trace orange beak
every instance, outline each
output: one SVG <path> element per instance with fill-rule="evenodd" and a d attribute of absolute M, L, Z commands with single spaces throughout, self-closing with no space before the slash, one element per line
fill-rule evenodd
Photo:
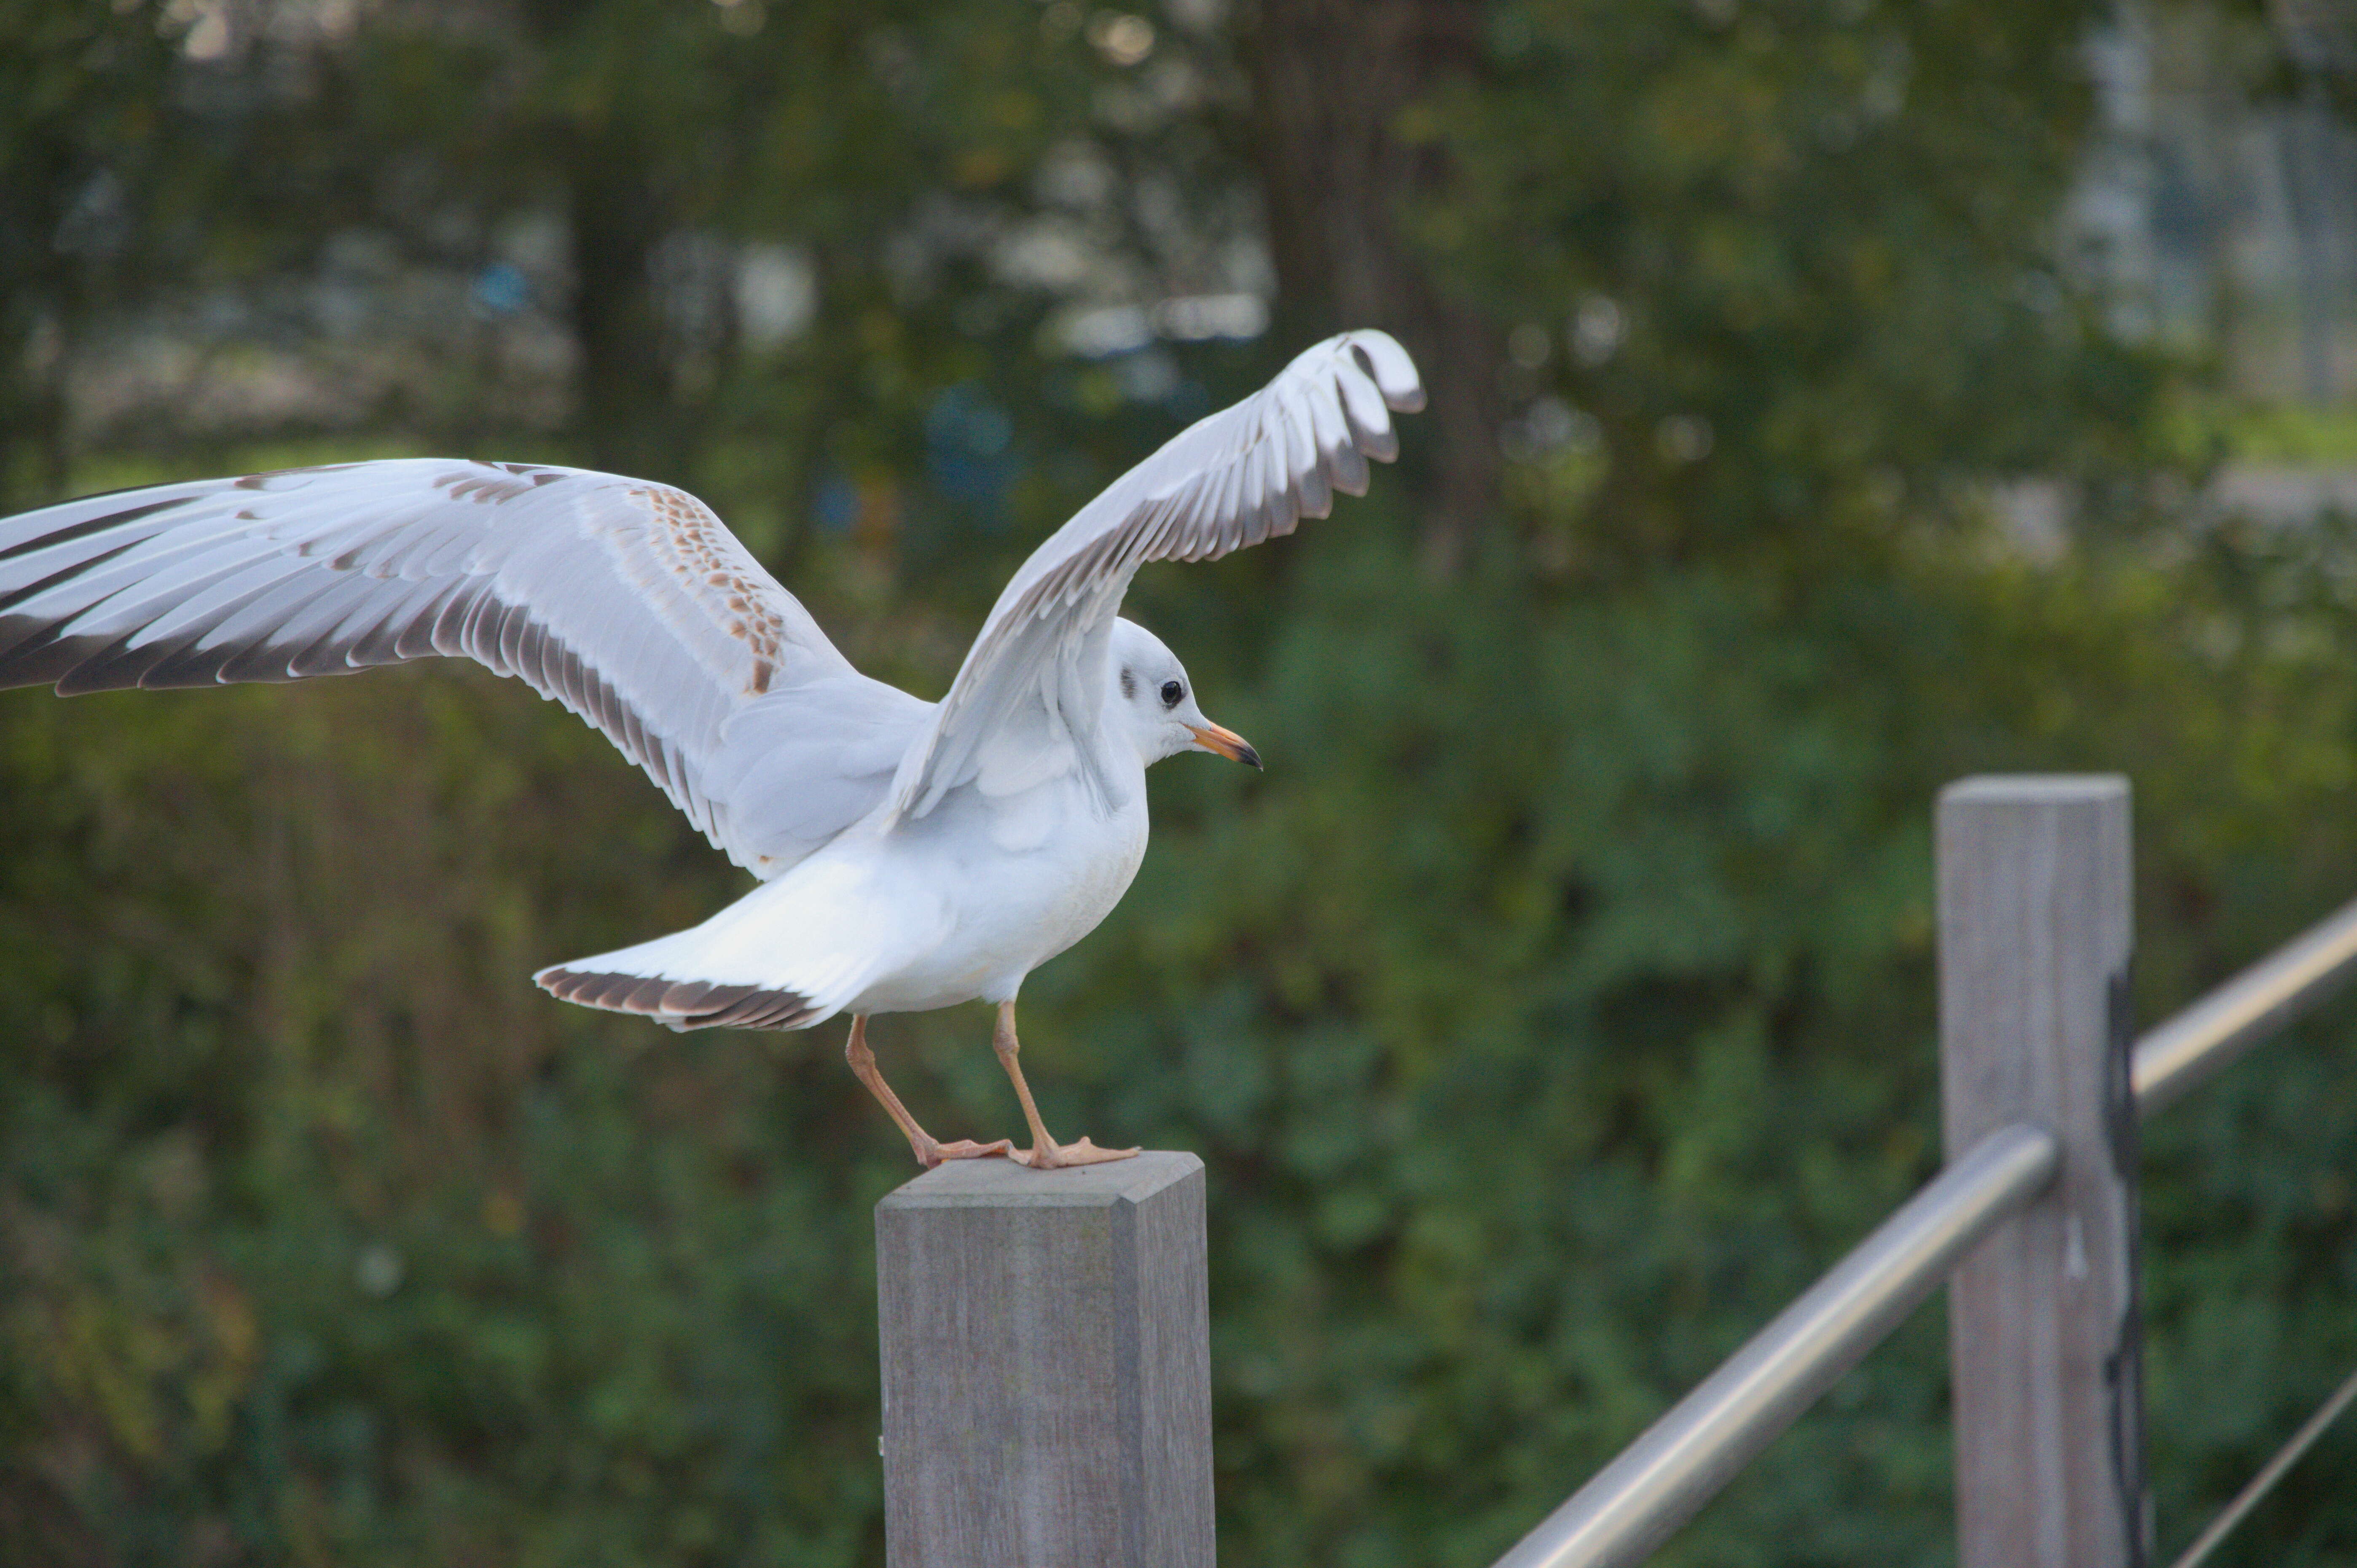
<path fill-rule="evenodd" d="M 1202 726 L 1189 725 L 1186 726 L 1198 744 L 1206 750 L 1232 760 L 1239 761 L 1259 769 L 1264 767 L 1255 749 L 1239 735 L 1213 723 Z"/>

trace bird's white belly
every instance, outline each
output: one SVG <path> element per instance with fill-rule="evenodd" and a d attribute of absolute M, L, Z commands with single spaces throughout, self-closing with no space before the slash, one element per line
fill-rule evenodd
<path fill-rule="evenodd" d="M 1142 789 L 1124 810 L 1103 816 L 1078 799 L 1039 800 L 1002 811 L 1000 803 L 976 802 L 972 814 L 996 816 L 992 831 L 975 832 L 973 820 L 905 824 L 888 840 L 887 879 L 926 884 L 942 897 L 938 938 L 914 946 L 872 979 L 845 1010 L 864 1013 L 925 1010 L 978 999 L 996 1002 L 1012 998 L 1027 972 L 1069 948 L 1098 925 L 1125 894 L 1141 863 L 1148 832 Z M 1072 786 L 1060 780 L 1031 794 L 1063 796 Z M 1029 831 L 1040 820 L 1054 823 L 1045 833 Z"/>

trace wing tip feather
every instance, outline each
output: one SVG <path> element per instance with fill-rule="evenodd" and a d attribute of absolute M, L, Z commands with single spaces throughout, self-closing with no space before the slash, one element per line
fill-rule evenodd
<path fill-rule="evenodd" d="M 1032 628 L 1092 597 L 1115 608 L 1130 575 L 1146 560 L 1197 562 L 1291 532 L 1301 519 L 1329 516 L 1335 494 L 1363 496 L 1371 486 L 1371 461 L 1394 462 L 1401 448 L 1390 412 L 1420 412 L 1426 399 L 1412 358 L 1389 334 L 1365 329 L 1339 335 L 1305 349 L 1261 394 L 1191 424 L 1079 513 L 1027 560 L 995 607 L 934 717 L 901 760 L 890 794 L 892 820 L 922 819 L 952 786 L 963 749 L 952 737 L 988 728 L 1003 717 L 985 693 L 1002 677 L 998 665 L 1012 639 L 1034 640 Z M 1111 591 L 1092 596 L 1094 581 L 1111 575 Z"/>
<path fill-rule="evenodd" d="M 595 1008 L 646 1017 L 678 1031 L 727 1026 L 752 1029 L 790 1029 L 809 1026 L 829 1011 L 793 991 L 760 985 L 576 970 L 559 964 L 534 974 L 534 983 L 558 999 Z"/>

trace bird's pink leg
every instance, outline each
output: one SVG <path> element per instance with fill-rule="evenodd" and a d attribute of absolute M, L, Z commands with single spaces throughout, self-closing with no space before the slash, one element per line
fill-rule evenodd
<path fill-rule="evenodd" d="M 1139 1155 L 1139 1148 L 1112 1150 L 1097 1148 L 1086 1136 L 1069 1145 L 1058 1145 L 1047 1133 L 1017 1061 L 1018 1045 L 1014 1024 L 1015 1004 L 1011 1000 L 1000 1003 L 993 1046 L 1017 1094 L 1035 1143 L 1029 1151 L 1010 1153 L 1009 1157 L 1038 1170 L 1116 1161 Z"/>
<path fill-rule="evenodd" d="M 984 1145 L 966 1139 L 942 1145 L 926 1133 L 884 1079 L 864 1038 L 866 1015 L 854 1015 L 845 1056 L 853 1071 L 880 1103 L 907 1137 L 920 1165 L 930 1170 L 946 1160 L 1014 1155 L 1010 1140 L 1001 1139 Z"/>

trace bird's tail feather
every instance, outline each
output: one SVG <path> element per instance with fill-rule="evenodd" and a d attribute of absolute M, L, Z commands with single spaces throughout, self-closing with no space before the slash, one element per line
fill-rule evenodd
<path fill-rule="evenodd" d="M 861 995 L 879 966 L 890 963 L 899 940 L 924 940 L 922 912 L 880 908 L 856 869 L 832 865 L 822 856 L 759 886 L 695 927 L 604 954 L 573 961 L 543 971 L 533 978 L 543 987 L 565 1001 L 650 1017 L 677 1030 L 720 1026 L 796 1029 L 822 1023 Z"/>
<path fill-rule="evenodd" d="M 748 984 L 651 976 L 606 969 L 600 966 L 622 953 L 550 967 L 534 975 L 535 983 L 560 999 L 602 1009 L 644 1015 L 678 1031 L 718 1026 L 792 1029 L 814 1025 L 834 1011 L 793 992 Z"/>

